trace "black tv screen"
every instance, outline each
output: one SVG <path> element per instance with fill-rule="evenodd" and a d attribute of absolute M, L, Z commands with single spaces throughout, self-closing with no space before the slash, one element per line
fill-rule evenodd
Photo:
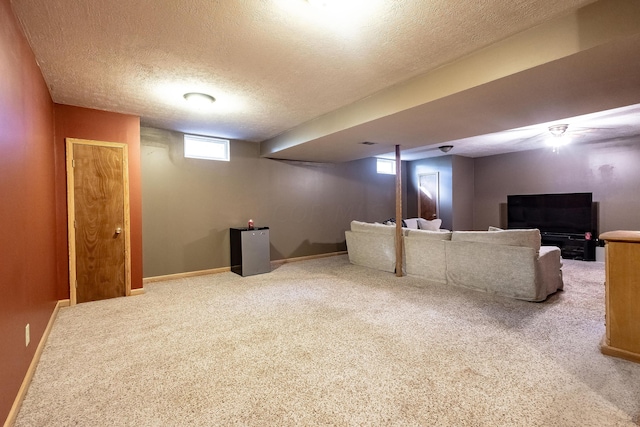
<path fill-rule="evenodd" d="M 543 233 L 584 234 L 588 232 L 596 234 L 593 218 L 592 199 L 592 193 L 568 193 L 562 194 L 512 195 L 507 196 L 508 229 L 524 229 L 537 228 Z"/>

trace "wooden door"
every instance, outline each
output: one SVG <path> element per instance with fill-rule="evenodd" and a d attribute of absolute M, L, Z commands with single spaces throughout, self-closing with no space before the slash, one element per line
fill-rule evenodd
<path fill-rule="evenodd" d="M 436 219 L 438 216 L 438 174 L 437 173 L 423 174 L 419 174 L 418 197 L 418 216 L 425 219 L 430 220 Z"/>
<path fill-rule="evenodd" d="M 129 224 L 128 197 L 127 146 L 123 144 L 67 139 L 67 150 L 70 264 L 70 287 L 71 303 L 93 301 L 121 296 L 130 295 Z"/>

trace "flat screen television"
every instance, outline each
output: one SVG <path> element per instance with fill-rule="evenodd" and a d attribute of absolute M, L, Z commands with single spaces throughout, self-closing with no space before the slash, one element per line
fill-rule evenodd
<path fill-rule="evenodd" d="M 595 217 L 593 208 L 592 193 L 567 193 L 561 194 L 507 195 L 507 205 L 508 229 L 523 229 L 538 228 L 542 233 L 555 234 L 566 234 L 583 235 L 588 232 L 597 235 Z"/>

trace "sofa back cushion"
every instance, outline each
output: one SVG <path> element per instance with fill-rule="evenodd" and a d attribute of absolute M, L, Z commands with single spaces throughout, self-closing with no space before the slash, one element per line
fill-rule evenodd
<path fill-rule="evenodd" d="M 447 231 L 440 231 L 418 230 L 412 230 L 407 231 L 407 237 L 415 238 L 425 240 L 451 240 L 452 233 Z"/>
<path fill-rule="evenodd" d="M 395 231 L 396 227 L 377 223 L 370 223 L 358 221 L 351 221 L 351 231 L 358 232 L 376 233 L 380 234 L 391 235 L 395 235 Z"/>
<path fill-rule="evenodd" d="M 541 242 L 541 237 L 539 229 L 528 229 L 526 230 L 513 230 L 491 231 L 453 231 L 451 241 L 463 241 L 470 242 L 485 243 L 532 248 L 539 253 Z"/>

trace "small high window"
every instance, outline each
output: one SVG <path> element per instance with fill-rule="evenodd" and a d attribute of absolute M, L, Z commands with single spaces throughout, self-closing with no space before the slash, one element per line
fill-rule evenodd
<path fill-rule="evenodd" d="M 378 158 L 377 161 L 377 173 L 380 174 L 386 174 L 395 175 L 396 171 L 396 167 L 395 160 L 384 159 Z"/>
<path fill-rule="evenodd" d="M 184 134 L 184 156 L 188 158 L 206 159 L 211 160 L 228 161 L 230 160 L 229 147 L 229 140 L 224 139 Z"/>

